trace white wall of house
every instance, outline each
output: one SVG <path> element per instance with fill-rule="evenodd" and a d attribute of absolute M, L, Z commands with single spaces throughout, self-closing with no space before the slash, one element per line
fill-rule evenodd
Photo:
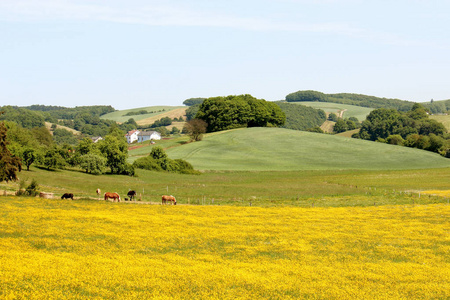
<path fill-rule="evenodd" d="M 131 131 L 126 134 L 126 138 L 128 143 L 133 143 L 133 142 L 138 140 L 138 134 L 141 132 L 138 130 L 134 130 L 136 131 Z"/>
<path fill-rule="evenodd" d="M 160 133 L 156 132 L 157 131 L 145 132 L 145 131 L 138 134 L 138 142 L 143 142 L 149 140 L 160 140 L 161 138 L 161 137 Z"/>

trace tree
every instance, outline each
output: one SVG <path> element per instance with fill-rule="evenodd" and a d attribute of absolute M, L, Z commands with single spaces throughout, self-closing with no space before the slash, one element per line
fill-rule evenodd
<path fill-rule="evenodd" d="M 333 131 L 336 133 L 344 132 L 348 130 L 347 123 L 342 119 L 338 119 L 333 128 Z"/>
<path fill-rule="evenodd" d="M 248 94 L 244 95 L 208 98 L 202 102 L 196 115 L 196 119 L 201 119 L 207 123 L 207 132 L 212 132 L 237 128 L 260 126 L 258 127 L 273 126 L 280 126 L 285 123 L 286 117 L 284 113 L 279 106 L 274 103 L 268 102 L 262 99 L 257 99 Z"/>
<path fill-rule="evenodd" d="M 187 134 L 190 136 L 192 141 L 201 141 L 204 133 L 206 132 L 207 128 L 207 123 L 204 121 L 200 119 L 193 119 L 189 121 L 188 121 L 185 126 Z"/>
<path fill-rule="evenodd" d="M 78 144 L 76 148 L 76 153 L 80 155 L 85 155 L 90 153 L 95 147 L 95 145 L 91 138 L 83 138 Z"/>
<path fill-rule="evenodd" d="M 164 159 L 168 158 L 168 157 L 164 150 L 161 146 L 157 146 L 153 147 L 149 155 L 152 158 L 157 160 Z"/>
<path fill-rule="evenodd" d="M 170 132 L 172 134 L 179 134 L 180 133 L 180 129 L 178 129 L 178 128 L 174 126 L 174 128 L 173 126 Z"/>
<path fill-rule="evenodd" d="M 396 134 L 398 135 L 391 135 L 386 138 L 386 143 L 394 145 L 398 145 L 402 146 L 404 144 L 404 140 L 401 136 L 401 135 Z"/>
<path fill-rule="evenodd" d="M 6 127 L 2 121 L 0 124 L 0 182 L 4 181 L 8 182 L 9 181 L 17 181 L 17 175 L 16 173 L 21 171 L 21 165 L 20 158 L 13 156 L 6 146 L 10 143 L 7 140 L 7 131 Z M 0 111 L 0 116 L 2 113 Z"/>
<path fill-rule="evenodd" d="M 47 167 L 48 170 L 52 168 L 61 168 L 65 166 L 66 162 L 64 158 L 61 155 L 59 151 L 56 147 L 51 147 L 53 148 L 48 148 L 44 155 L 44 159 L 43 163 L 45 167 Z"/>
<path fill-rule="evenodd" d="M 86 171 L 86 173 L 96 174 L 102 174 L 104 169 L 106 166 L 106 158 L 102 156 L 94 154 L 85 154 L 80 157 L 80 167 Z"/>
<path fill-rule="evenodd" d="M 32 163 L 33 164 L 37 157 L 36 151 L 35 150 L 31 148 L 26 148 L 28 149 L 25 149 L 22 155 L 23 159 L 23 163 L 26 165 L 27 169 L 28 172 L 30 167 Z"/>
<path fill-rule="evenodd" d="M 185 105 L 188 106 L 192 106 L 200 104 L 206 99 L 204 98 L 190 98 L 183 101 L 184 106 Z"/>
<path fill-rule="evenodd" d="M 328 120 L 335 122 L 337 122 L 338 118 L 338 116 L 334 113 L 330 113 L 328 117 Z"/>
<path fill-rule="evenodd" d="M 32 128 L 31 131 L 34 137 L 39 143 L 39 144 L 44 145 L 47 147 L 49 147 L 53 145 L 53 139 L 51 134 L 47 128 L 45 127 L 34 127 L 36 128 Z"/>
<path fill-rule="evenodd" d="M 111 169 L 111 173 L 116 174 L 120 174 L 126 170 L 126 161 L 128 154 L 128 146 L 126 141 L 123 135 L 119 137 L 118 135 L 113 133 L 106 136 L 103 140 L 99 142 L 99 148 L 101 152 L 107 159 L 106 165 Z"/>

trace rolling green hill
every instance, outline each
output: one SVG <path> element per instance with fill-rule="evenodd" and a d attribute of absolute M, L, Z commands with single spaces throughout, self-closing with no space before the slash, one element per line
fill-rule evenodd
<path fill-rule="evenodd" d="M 342 111 L 342 118 L 356 117 L 360 122 L 365 120 L 367 115 L 374 109 L 370 108 L 352 105 L 338 103 L 324 102 L 314 102 L 306 101 L 304 102 L 293 102 L 293 103 L 301 105 L 309 106 L 317 109 L 321 109 L 328 113 L 335 113 L 339 116 Z"/>
<path fill-rule="evenodd" d="M 127 121 L 132 117 L 136 122 L 150 118 L 167 113 L 174 110 L 182 108 L 186 109 L 186 106 L 149 106 L 151 107 L 146 107 L 130 109 L 117 111 L 112 112 L 101 116 L 102 119 L 106 119 L 116 121 L 114 122 L 122 123 Z M 150 113 L 144 114 L 140 114 L 125 116 L 128 113 L 133 112 L 137 112 L 144 110 Z"/>
<path fill-rule="evenodd" d="M 172 159 L 179 158 L 184 159 L 193 164 L 194 168 L 201 170 L 236 170 L 259 171 L 292 170 L 342 170 L 346 169 L 365 170 L 393 170 L 450 167 L 450 160 L 430 152 L 404 147 L 372 142 L 363 140 L 306 132 L 277 128 L 249 128 L 218 132 L 210 135 L 206 135 L 203 141 L 188 144 L 168 149 L 167 152 Z"/>

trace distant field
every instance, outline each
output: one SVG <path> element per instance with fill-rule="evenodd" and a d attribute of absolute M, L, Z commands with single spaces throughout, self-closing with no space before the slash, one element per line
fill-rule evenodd
<path fill-rule="evenodd" d="M 56 128 L 60 129 L 64 129 L 71 132 L 74 135 L 80 135 L 81 133 L 81 132 L 71 128 L 65 126 L 59 125 L 58 124 Z M 53 134 L 53 130 L 52 132 L 51 128 L 53 124 L 49 122 L 45 122 L 45 127 L 49 130 L 51 134 Z"/>
<path fill-rule="evenodd" d="M 167 153 L 173 158 L 181 158 L 190 162 L 198 170 L 245 170 L 250 171 L 315 170 L 341 170 L 345 169 L 366 170 L 376 170 L 415 169 L 437 167 L 450 167 L 450 160 L 432 152 L 356 139 L 350 139 L 337 136 L 275 128 L 248 128 L 221 132 L 205 136 L 203 141 L 188 144 L 168 149 Z"/>
<path fill-rule="evenodd" d="M 449 133 L 450 131 L 450 115 L 431 115 L 430 118 L 442 123 L 446 128 Z"/>
<path fill-rule="evenodd" d="M 329 113 L 334 113 L 338 114 L 339 112 L 343 111 L 343 118 L 356 117 L 360 122 L 365 120 L 367 115 L 374 109 L 372 108 L 362 107 L 358 106 L 326 102 L 291 102 L 291 103 L 308 106 L 318 109 L 321 109 Z"/>
<path fill-rule="evenodd" d="M 78 201 L 7 197 L 0 197 L 0 299 L 448 299 L 450 287 L 448 279 L 450 263 L 448 237 L 450 208 L 447 204 L 328 208 L 278 207 L 274 208 L 179 205 L 175 206 L 139 205 L 98 201 Z"/>
<path fill-rule="evenodd" d="M 145 107 L 125 110 L 117 111 L 110 113 L 101 116 L 102 119 L 107 119 L 115 121 L 119 123 L 125 122 L 132 118 L 139 124 L 144 125 L 152 123 L 156 120 L 161 118 L 165 116 L 169 113 L 174 110 L 187 109 L 187 106 L 151 106 L 149 107 Z M 138 112 L 141 110 L 145 110 L 149 112 L 153 112 L 153 113 L 128 116 L 122 116 L 130 112 Z M 149 123 L 151 121 L 143 121 L 143 120 L 152 118 L 153 122 Z M 178 113 L 177 116 L 178 117 L 180 113 Z M 182 112 L 181 115 L 185 115 Z"/>

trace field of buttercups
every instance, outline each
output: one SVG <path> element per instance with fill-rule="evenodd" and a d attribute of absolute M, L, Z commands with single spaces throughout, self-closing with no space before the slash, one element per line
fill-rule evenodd
<path fill-rule="evenodd" d="M 444 204 L 329 208 L 200 206 L 184 205 L 170 206 L 115 203 L 99 201 L 50 200 L 34 198 L 0 197 L 0 299 L 270 299 L 448 299 L 450 295 L 450 205 Z"/>

